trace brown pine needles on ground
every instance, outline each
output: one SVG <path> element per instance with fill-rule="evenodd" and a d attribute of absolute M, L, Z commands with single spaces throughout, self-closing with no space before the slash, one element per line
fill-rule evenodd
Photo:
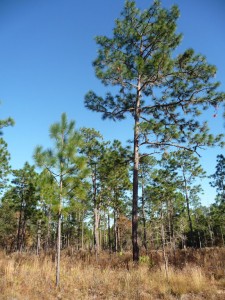
<path fill-rule="evenodd" d="M 93 254 L 82 252 L 71 254 L 66 251 L 62 254 L 61 277 L 61 284 L 58 290 L 55 286 L 55 263 L 50 255 L 46 256 L 42 255 L 40 257 L 26 253 L 16 253 L 7 255 L 2 252 L 0 256 L 0 300 L 45 300 L 66 299 L 70 300 L 79 299 L 136 299 L 150 299 L 155 300 L 164 299 L 173 300 L 177 299 L 184 300 L 209 300 L 213 299 L 217 300 L 221 300 L 225 299 L 225 281 L 224 266 L 225 248 L 210 249 L 178 251 L 170 257 L 168 253 L 169 263 L 168 279 L 166 276 L 160 252 L 155 252 L 148 256 L 141 256 L 139 267 L 134 267 L 132 263 L 130 254 L 115 254 L 101 253 L 97 263 Z"/>

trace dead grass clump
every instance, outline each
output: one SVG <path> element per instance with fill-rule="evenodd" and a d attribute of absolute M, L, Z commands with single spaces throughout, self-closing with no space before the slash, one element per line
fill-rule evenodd
<path fill-rule="evenodd" d="M 178 295 L 186 294 L 190 293 L 197 294 L 201 293 L 205 294 L 209 294 L 213 289 L 214 288 L 210 285 L 209 287 L 209 282 L 207 278 L 203 272 L 202 271 L 200 267 L 192 266 L 187 266 L 182 270 L 178 270 L 170 269 L 169 272 L 169 285 L 173 294 Z"/>

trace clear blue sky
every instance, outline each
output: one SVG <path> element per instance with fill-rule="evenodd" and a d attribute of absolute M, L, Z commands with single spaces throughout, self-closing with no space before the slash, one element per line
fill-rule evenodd
<path fill-rule="evenodd" d="M 97 48 L 94 39 L 95 35 L 110 35 L 114 24 L 114 20 L 118 17 L 124 3 L 122 0 L 0 0 L 0 99 L 2 104 L 0 108 L 0 119 L 10 116 L 16 120 L 16 127 L 4 129 L 4 136 L 11 154 L 11 164 L 14 169 L 23 167 L 25 161 L 33 162 L 32 156 L 35 146 L 39 144 L 46 146 L 50 145 L 48 134 L 49 126 L 59 120 L 62 112 L 66 112 L 69 118 L 76 120 L 77 128 L 82 126 L 93 127 L 100 131 L 106 140 L 117 138 L 124 142 L 132 137 L 132 126 L 129 122 L 115 123 L 111 121 L 102 121 L 100 115 L 85 109 L 83 103 L 85 93 L 91 88 L 100 94 L 104 94 L 106 90 L 95 77 L 92 62 L 96 55 Z M 179 6 L 181 14 L 178 24 L 178 31 L 184 35 L 180 50 L 190 47 L 194 48 L 196 52 L 206 55 L 209 62 L 216 65 L 218 69 L 217 79 L 222 82 L 221 89 L 225 91 L 225 0 L 162 0 L 162 5 L 168 7 L 175 3 Z M 203 166 L 209 174 L 214 172 L 217 154 L 225 150 L 214 148 L 201 153 Z M 204 116 L 209 122 L 213 132 L 224 132 L 224 121 L 221 116 L 224 108 L 220 108 L 218 118 L 213 118 L 213 111 Z M 207 194 L 203 197 L 205 205 L 212 202 L 215 192 L 205 181 L 203 186 Z M 148 0 L 137 0 L 137 5 L 142 8 L 148 8 L 152 1 Z"/>

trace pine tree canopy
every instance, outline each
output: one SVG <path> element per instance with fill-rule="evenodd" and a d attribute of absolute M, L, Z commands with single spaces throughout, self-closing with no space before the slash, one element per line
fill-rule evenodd
<path fill-rule="evenodd" d="M 164 148 L 169 146 L 188 147 L 194 149 L 206 145 L 212 145 L 220 140 L 221 136 L 209 135 L 209 130 L 206 123 L 200 121 L 199 115 L 211 106 L 216 106 L 225 99 L 225 94 L 218 91 L 219 83 L 215 81 L 216 67 L 207 63 L 206 59 L 203 55 L 195 54 L 194 49 L 189 49 L 177 55 L 177 48 L 181 42 L 182 36 L 176 32 L 176 26 L 179 15 L 179 10 L 177 6 L 172 6 L 170 10 L 162 8 L 159 1 L 155 1 L 149 9 L 142 11 L 137 8 L 134 1 L 127 1 L 119 19 L 115 20 L 115 26 L 112 37 L 100 36 L 96 37 L 96 42 L 98 46 L 98 55 L 93 64 L 97 78 L 99 78 L 105 86 L 114 86 L 118 88 L 116 93 L 108 91 L 105 97 L 98 96 L 93 91 L 89 91 L 85 98 L 85 104 L 88 109 L 102 113 L 103 119 L 109 118 L 115 120 L 122 120 L 129 114 L 140 119 L 140 144 L 146 144 L 151 147 Z"/>

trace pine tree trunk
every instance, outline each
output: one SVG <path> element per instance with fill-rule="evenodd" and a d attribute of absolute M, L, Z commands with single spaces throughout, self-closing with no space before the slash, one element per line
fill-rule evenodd
<path fill-rule="evenodd" d="M 59 207 L 57 223 L 57 243 L 56 248 L 57 246 L 56 253 L 56 286 L 59 287 L 60 283 L 60 263 L 61 245 L 61 215 L 62 197 L 62 191 L 63 185 L 62 180 L 62 176 L 60 176 L 60 192 Z"/>
<path fill-rule="evenodd" d="M 50 243 L 50 232 L 51 216 L 51 212 L 49 208 L 48 209 L 47 214 L 48 214 L 47 229 L 47 233 L 45 245 L 45 252 L 47 253 L 49 249 Z"/>
<path fill-rule="evenodd" d="M 188 219 L 190 231 L 191 246 L 193 246 L 194 243 L 193 238 L 193 229 L 191 217 L 190 212 L 190 203 L 188 193 L 187 182 L 184 171 L 183 169 L 184 189 L 185 187 L 185 196 L 187 208 Z"/>
<path fill-rule="evenodd" d="M 173 226 L 173 216 L 172 218 L 173 213 L 173 209 L 171 201 L 171 200 L 170 198 L 167 202 L 167 210 L 168 224 L 168 228 L 169 238 L 171 249 L 175 249 L 174 237 Z"/>
<path fill-rule="evenodd" d="M 142 213 L 143 230 L 143 239 L 142 243 L 145 249 L 147 255 L 147 235 L 146 222 L 145 205 L 145 201 L 144 188 L 144 184 L 142 179 L 142 195 L 141 199 Z"/>
<path fill-rule="evenodd" d="M 94 171 L 92 175 L 92 184 L 93 194 L 94 212 L 94 247 L 96 255 L 96 258 L 98 254 L 100 249 L 99 244 L 99 220 L 100 220 L 98 207 L 97 202 L 97 196 L 96 175 L 96 163 L 94 166 Z"/>
<path fill-rule="evenodd" d="M 111 236 L 110 221 L 110 213 L 108 209 L 108 223 L 107 221 L 108 225 L 108 247 L 110 251 L 112 250 L 111 247 Z"/>
<path fill-rule="evenodd" d="M 214 241 L 212 228 L 211 228 L 210 224 L 208 224 L 209 234 L 210 234 L 211 246 L 212 248 L 214 245 Z"/>
<path fill-rule="evenodd" d="M 38 220 L 37 223 L 37 240 L 36 251 L 36 255 L 39 255 L 41 246 L 41 220 Z"/>
<path fill-rule="evenodd" d="M 135 150 L 134 152 L 135 156 L 134 161 L 133 180 L 133 198 L 132 217 L 132 236 L 133 254 L 133 261 L 139 262 L 139 255 L 138 236 L 138 157 L 138 142 L 136 141 L 134 146 Z"/>
<path fill-rule="evenodd" d="M 104 216 L 103 231 L 103 242 L 104 250 L 107 249 L 107 223 L 106 214 L 106 210 L 104 210 Z"/>
<path fill-rule="evenodd" d="M 78 250 L 79 250 L 81 246 L 81 242 L 82 236 L 81 238 L 82 233 L 81 222 L 81 214 L 79 210 L 77 218 L 78 220 L 78 225 L 77 236 L 77 240 Z"/>
<path fill-rule="evenodd" d="M 122 240 L 121 231 L 119 227 L 120 226 L 117 226 L 117 230 L 118 240 L 118 248 L 121 253 L 122 251 L 122 241 L 121 243 Z"/>
<path fill-rule="evenodd" d="M 99 246 L 101 250 L 102 248 L 102 230 L 100 225 L 99 228 L 100 226 L 99 233 Z"/>
<path fill-rule="evenodd" d="M 117 226 L 117 219 L 116 212 L 114 209 L 114 251 L 117 252 L 118 250 L 118 241 Z"/>
<path fill-rule="evenodd" d="M 17 251 L 21 251 L 21 246 L 20 248 L 21 242 L 21 223 L 22 219 L 21 212 L 20 212 L 18 224 L 17 239 Z"/>
<path fill-rule="evenodd" d="M 166 253 L 165 240 L 165 236 L 164 221 L 163 208 L 161 205 L 161 237 L 162 241 L 163 255 L 164 261 L 165 271 L 167 280 L 168 282 L 168 258 Z"/>
<path fill-rule="evenodd" d="M 22 224 L 21 240 L 21 244 L 20 247 L 21 247 L 20 251 L 22 251 L 22 249 L 25 249 L 26 243 L 26 226 L 27 222 L 25 213 L 24 211 L 24 216 Z"/>
<path fill-rule="evenodd" d="M 139 113 L 140 108 L 141 88 L 140 76 L 139 75 L 138 84 L 137 95 L 135 111 L 135 115 L 134 134 L 134 155 L 133 176 L 133 193 L 132 214 L 132 235 L 133 255 L 133 259 L 134 263 L 139 261 L 139 256 L 138 235 L 138 180 L 139 158 L 139 119 L 140 111 Z"/>
<path fill-rule="evenodd" d="M 23 206 L 23 198 L 22 196 L 21 202 L 19 214 L 18 226 L 17 237 L 17 251 L 21 251 L 21 234 L 22 222 Z"/>
<path fill-rule="evenodd" d="M 99 254 L 100 249 L 99 238 L 99 221 L 100 217 L 99 216 L 99 212 L 97 207 L 95 207 L 94 210 L 94 246 L 96 254 Z"/>
<path fill-rule="evenodd" d="M 60 261 L 61 245 L 61 212 L 58 213 L 57 228 L 57 243 L 56 248 L 57 246 L 56 253 L 56 286 L 58 287 L 60 283 Z"/>
<path fill-rule="evenodd" d="M 82 210 L 82 218 L 81 223 L 82 221 L 81 230 L 81 248 L 83 251 L 84 247 L 84 213 Z"/>
<path fill-rule="evenodd" d="M 199 231 L 198 230 L 198 233 L 199 245 L 200 250 L 202 247 L 201 236 Z"/>

